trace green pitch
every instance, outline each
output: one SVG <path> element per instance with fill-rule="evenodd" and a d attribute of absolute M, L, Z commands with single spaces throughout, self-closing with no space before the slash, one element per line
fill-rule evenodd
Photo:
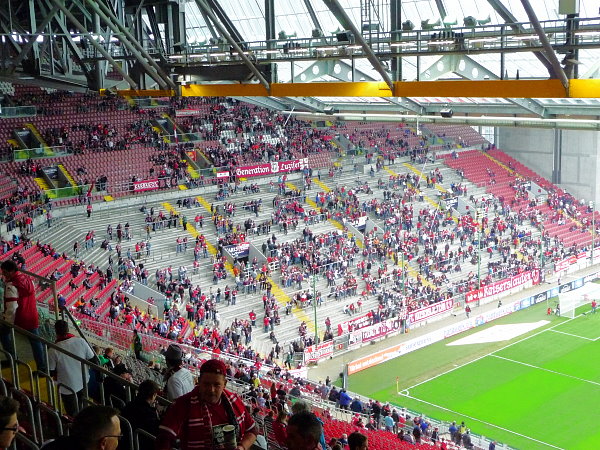
<path fill-rule="evenodd" d="M 349 389 L 354 392 L 398 405 L 439 420 L 465 422 L 473 433 L 491 437 L 512 447 L 525 450 L 558 448 L 565 449 L 600 449 L 600 427 L 597 422 L 600 399 L 600 312 L 594 315 L 589 314 L 590 306 L 578 308 L 579 316 L 572 320 L 545 315 L 547 304 L 543 303 L 471 331 L 356 374 L 349 377 Z M 451 346 L 446 344 L 495 325 L 535 322 L 546 319 L 550 323 L 513 339 L 499 342 Z M 398 390 L 396 386 L 396 376 L 399 380 Z"/>

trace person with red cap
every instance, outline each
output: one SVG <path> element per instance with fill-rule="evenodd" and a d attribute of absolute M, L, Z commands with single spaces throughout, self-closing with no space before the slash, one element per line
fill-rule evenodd
<path fill-rule="evenodd" d="M 249 450 L 255 441 L 257 433 L 255 423 L 251 415 L 247 412 L 244 404 L 238 395 L 225 389 L 226 384 L 227 368 L 221 360 L 212 359 L 202 363 L 198 384 L 191 392 L 178 398 L 169 408 L 161 423 L 155 446 L 155 450 L 171 450 L 176 439 L 180 440 L 182 450 L 194 449 L 215 450 Z"/>

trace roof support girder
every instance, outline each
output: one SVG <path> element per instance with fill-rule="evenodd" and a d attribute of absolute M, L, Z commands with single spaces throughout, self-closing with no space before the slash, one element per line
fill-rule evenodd
<path fill-rule="evenodd" d="M 499 77 L 487 68 L 466 55 L 453 55 L 446 55 L 441 57 L 420 73 L 420 79 L 424 81 L 434 81 L 448 74 L 455 74 L 470 80 L 499 79 Z"/>
<path fill-rule="evenodd" d="M 211 12 L 212 16 L 216 16 L 220 21 L 223 27 L 229 35 L 235 42 L 239 43 L 245 41 L 239 32 L 218 2 L 217 0 L 206 0 L 206 4 Z M 224 38 L 226 36 L 222 33 L 221 33 Z"/>
<path fill-rule="evenodd" d="M 388 85 L 389 88 L 393 93 L 394 89 L 393 82 L 378 58 L 365 40 L 360 32 L 354 24 L 340 4 L 338 0 L 323 0 L 323 1 L 344 28 L 352 32 L 356 41 L 362 48 L 365 54 L 375 70 L 381 75 L 384 82 Z"/>
<path fill-rule="evenodd" d="M 276 98 L 272 97 L 232 97 L 238 100 L 249 103 L 264 107 L 277 111 L 281 111 L 287 109 L 287 105 L 280 101 Z"/>
<path fill-rule="evenodd" d="M 505 22 L 511 24 L 516 24 L 510 27 L 516 30 L 523 31 L 523 27 L 521 25 L 517 25 L 517 19 L 507 7 L 503 4 L 501 0 L 487 0 L 492 7 L 502 18 Z M 533 52 L 534 56 L 545 66 L 548 71 L 550 76 L 553 77 L 555 76 L 553 67 L 546 56 L 542 52 L 536 51 L 538 52 Z"/>
<path fill-rule="evenodd" d="M 11 74 L 20 65 L 24 58 L 28 55 L 37 39 L 37 38 L 51 21 L 59 10 L 59 7 L 55 5 L 51 10 L 44 18 L 32 35 L 29 40 L 22 49 L 20 53 L 14 61 L 12 61 L 12 65 Z"/>
<path fill-rule="evenodd" d="M 568 91 L 569 85 L 569 81 L 547 37 L 531 5 L 528 0 L 520 0 L 534 28 L 545 51 L 546 56 L 550 62 L 554 70 L 555 75 L 561 82 L 564 88 Z"/>
<path fill-rule="evenodd" d="M 355 67 L 354 68 L 343 60 L 317 60 L 311 64 L 299 74 L 295 74 L 292 80 L 293 83 L 306 82 L 310 82 L 327 75 L 342 81 L 348 81 L 354 79 L 352 75 L 354 70 L 354 77 L 364 78 L 367 81 L 375 81 L 372 76 Z"/>
<path fill-rule="evenodd" d="M 65 5 L 61 0 L 51 0 L 54 4 L 60 8 L 60 9 L 74 26 L 89 40 L 90 44 L 100 52 L 106 59 L 123 77 L 130 85 L 133 89 L 137 89 L 138 85 L 121 67 L 111 56 L 91 35 L 83 25 L 77 19 Z"/>
<path fill-rule="evenodd" d="M 324 108 L 326 107 L 326 104 L 312 97 L 283 97 L 285 101 L 297 106 L 308 110 L 312 112 L 324 112 Z"/>
<path fill-rule="evenodd" d="M 467 55 L 447 55 L 442 57 L 435 62 L 421 74 L 422 79 L 436 80 L 449 73 L 455 74 L 470 80 L 483 80 L 487 79 L 496 80 L 500 79 L 500 77 Z M 541 117 L 547 117 L 547 112 L 543 105 L 533 99 L 509 98 L 510 102 L 522 108 L 526 111 L 537 115 Z"/>
<path fill-rule="evenodd" d="M 196 3 L 200 9 L 204 10 L 209 19 L 210 19 L 221 34 L 229 43 L 237 53 L 244 63 L 268 91 L 271 88 L 269 83 L 257 68 L 246 55 L 238 43 L 229 33 L 225 27 L 217 18 L 206 2 L 210 0 L 196 0 Z"/>
<path fill-rule="evenodd" d="M 312 22 L 316 29 L 323 33 L 323 30 L 310 0 L 304 0 L 304 3 L 306 7 Z"/>
<path fill-rule="evenodd" d="M 57 14 L 53 23 L 57 25 L 61 32 L 62 36 L 66 43 L 71 53 L 71 56 L 79 66 L 89 83 L 92 76 L 90 69 L 83 61 L 83 55 L 80 48 L 73 40 L 66 24 L 64 13 Z M 40 4 L 40 8 L 42 12 L 46 9 L 51 10 L 52 6 L 51 0 L 44 0 L 46 1 Z"/>
<path fill-rule="evenodd" d="M 395 105 L 399 106 L 406 110 L 411 111 L 418 114 L 427 114 L 428 112 L 426 106 L 419 103 L 407 97 L 399 97 L 397 98 L 385 98 L 387 100 Z"/>
<path fill-rule="evenodd" d="M 108 27 L 112 29 L 115 33 L 122 33 L 121 41 L 138 60 L 146 70 L 149 75 L 163 87 L 173 89 L 177 89 L 176 85 L 157 63 L 155 62 L 153 57 L 149 55 L 143 47 L 128 30 L 126 26 L 119 21 L 112 11 L 101 2 L 97 2 L 94 0 L 87 0 L 87 2 L 94 11 L 104 20 Z"/>
<path fill-rule="evenodd" d="M 549 117 L 547 109 L 540 103 L 537 100 L 533 99 L 511 98 L 507 98 L 507 100 L 514 104 L 519 106 L 527 111 L 536 115 L 540 117 Z"/>

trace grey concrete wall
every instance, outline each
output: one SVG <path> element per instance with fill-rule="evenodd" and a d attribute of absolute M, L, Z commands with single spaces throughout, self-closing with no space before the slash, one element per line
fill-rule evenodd
<path fill-rule="evenodd" d="M 562 146 L 562 169 L 560 186 L 578 198 L 588 201 L 593 200 L 597 203 L 600 198 L 600 188 L 596 182 L 599 166 L 597 162 L 600 150 L 600 133 L 591 131 L 562 130 L 560 141 Z M 524 128 L 499 128 L 499 138 L 498 147 L 526 165 L 548 180 L 552 180 L 553 158 L 553 151 L 555 144 L 555 130 Z"/>

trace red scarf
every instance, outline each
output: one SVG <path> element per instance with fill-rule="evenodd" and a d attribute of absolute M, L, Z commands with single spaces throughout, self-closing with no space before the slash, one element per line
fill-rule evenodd
<path fill-rule="evenodd" d="M 67 340 L 68 339 L 76 336 L 70 333 L 68 333 L 62 336 L 58 336 L 57 334 L 56 343 Z"/>

